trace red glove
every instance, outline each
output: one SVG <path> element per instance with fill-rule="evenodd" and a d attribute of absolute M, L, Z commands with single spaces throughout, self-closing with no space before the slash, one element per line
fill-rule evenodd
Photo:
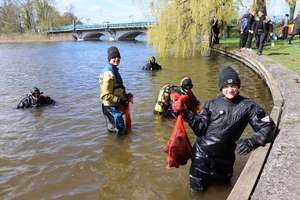
<path fill-rule="evenodd" d="M 174 92 L 170 94 L 170 97 L 171 101 L 177 101 L 180 97 L 182 95 L 178 94 L 180 93 Z"/>
<path fill-rule="evenodd" d="M 178 101 L 181 101 L 184 105 L 186 102 L 189 98 L 189 96 L 187 95 L 181 95 Z"/>
<path fill-rule="evenodd" d="M 127 93 L 127 96 L 126 94 L 128 101 L 128 102 L 133 103 L 133 94 L 131 93 Z"/>
<path fill-rule="evenodd" d="M 181 95 L 177 101 L 174 101 L 176 102 L 172 104 L 172 110 L 177 113 L 181 112 L 186 109 L 186 107 L 185 103 L 188 99 L 189 97 L 186 95 Z"/>

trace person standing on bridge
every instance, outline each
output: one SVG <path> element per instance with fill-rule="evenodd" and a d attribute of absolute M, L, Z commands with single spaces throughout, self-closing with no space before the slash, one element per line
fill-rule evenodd
<path fill-rule="evenodd" d="M 275 125 L 271 118 L 265 112 L 260 106 L 253 101 L 239 94 L 240 88 L 240 79 L 236 71 L 230 67 L 226 67 L 219 75 L 219 88 L 221 92 L 220 96 L 207 102 L 200 113 L 196 114 L 190 111 L 184 107 L 178 108 L 177 112 L 182 112 L 183 118 L 189 125 L 197 136 L 192 152 L 192 161 L 190 169 L 190 186 L 192 192 L 199 192 L 205 190 L 211 181 L 222 181 L 226 182 L 230 180 L 233 174 L 233 167 L 235 160 L 235 150 L 237 146 L 237 152 L 242 155 L 247 154 L 256 148 L 265 144 L 273 141 Z M 254 131 L 251 137 L 238 140 L 249 122 Z"/>
<path fill-rule="evenodd" d="M 118 135 L 122 135 L 127 133 L 127 130 L 125 126 L 125 122 L 124 122 L 122 109 L 128 106 L 128 102 L 132 100 L 132 93 L 126 93 L 125 87 L 123 83 L 123 80 L 119 72 L 118 64 L 120 64 L 121 56 L 119 51 L 117 47 L 113 46 L 108 49 L 108 64 L 104 68 L 103 74 L 99 77 L 100 89 L 101 89 L 100 94 L 100 98 L 102 102 L 102 110 L 106 120 L 107 128 L 109 132 L 114 132 Z"/>

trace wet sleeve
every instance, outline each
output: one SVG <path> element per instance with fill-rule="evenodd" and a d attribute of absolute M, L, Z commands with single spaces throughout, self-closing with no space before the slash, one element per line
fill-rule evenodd
<path fill-rule="evenodd" d="M 22 99 L 17 106 L 17 109 L 27 108 L 31 106 L 30 105 L 27 97 L 26 97 Z"/>
<path fill-rule="evenodd" d="M 254 132 L 251 138 L 256 144 L 256 146 L 263 146 L 267 143 L 271 143 L 274 139 L 275 129 L 275 125 L 273 121 L 269 115 L 266 115 L 265 111 L 259 106 L 260 105 L 255 104 L 250 111 L 250 115 L 249 122 L 254 131 Z"/>
<path fill-rule="evenodd" d="M 207 128 L 210 117 L 209 104 L 206 104 L 203 108 L 201 112 L 197 114 L 194 114 L 192 111 L 186 110 L 183 112 L 183 117 L 184 119 L 189 125 L 196 135 L 200 137 L 203 136 Z"/>
<path fill-rule="evenodd" d="M 115 104 L 118 100 L 118 97 L 113 94 L 114 86 L 114 76 L 109 72 L 105 72 L 103 75 L 103 77 L 99 79 L 100 86 L 101 90 L 101 99 Z"/>
<path fill-rule="evenodd" d="M 194 94 L 193 95 L 192 93 L 191 98 L 192 105 L 197 106 L 201 105 L 200 104 L 200 102 Z"/>
<path fill-rule="evenodd" d="M 52 99 L 48 96 L 46 96 L 45 99 L 46 104 L 55 104 L 56 102 L 56 101 Z"/>
<path fill-rule="evenodd" d="M 152 65 L 149 63 L 147 63 L 145 69 L 146 70 L 152 70 Z"/>

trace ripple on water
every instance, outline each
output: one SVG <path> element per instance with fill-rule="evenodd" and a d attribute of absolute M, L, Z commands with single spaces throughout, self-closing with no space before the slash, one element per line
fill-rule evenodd
<path fill-rule="evenodd" d="M 97 78 L 107 61 L 106 49 L 113 44 L 105 42 L 60 42 L 52 43 L 16 44 L 0 45 L 0 67 L 0 122 L 0 199 L 8 200 L 13 199 L 154 199 L 196 199 L 189 194 L 188 172 L 189 164 L 178 169 L 166 170 L 165 165 L 165 155 L 162 150 L 171 133 L 175 122 L 153 115 L 154 102 L 162 85 L 169 83 L 179 84 L 179 80 L 185 75 L 192 76 L 195 94 L 201 99 L 202 103 L 208 99 L 216 96 L 218 92 L 216 80 L 221 65 L 228 64 L 234 66 L 241 74 L 243 94 L 256 100 L 270 111 L 271 105 L 271 96 L 264 83 L 254 73 L 235 62 L 220 56 L 209 58 L 172 59 L 164 58 L 159 60 L 163 67 L 162 71 L 155 73 L 148 73 L 141 70 L 148 57 L 155 55 L 154 50 L 142 43 L 119 42 L 114 44 L 120 48 L 122 56 L 120 71 L 128 92 L 134 93 L 134 103 L 131 107 L 132 119 L 132 131 L 127 136 L 118 137 L 106 131 L 106 127 L 99 100 L 99 87 Z M 45 94 L 50 96 L 57 101 L 56 105 L 39 109 L 17 110 L 16 106 L 18 102 L 33 86 L 38 86 Z M 231 186 L 227 187 L 215 185 L 205 194 L 198 199 L 224 199 L 229 193 Z M 241 170 L 247 158 L 238 157 L 235 178 Z M 187 128 L 191 143 L 196 139 L 191 130 Z"/>

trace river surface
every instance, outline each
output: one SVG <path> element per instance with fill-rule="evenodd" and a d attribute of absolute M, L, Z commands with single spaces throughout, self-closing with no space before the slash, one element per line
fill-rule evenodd
<path fill-rule="evenodd" d="M 150 73 L 140 70 L 149 56 L 156 55 L 155 51 L 144 42 L 117 42 L 113 43 L 103 42 L 73 42 L 14 44 L 0 44 L 0 177 L 0 200 L 18 199 L 22 200 L 59 199 L 63 200 L 126 199 L 134 200 L 147 199 L 171 200 L 194 199 L 209 200 L 226 198 L 244 165 L 247 157 L 238 157 L 235 166 L 235 173 L 230 185 L 213 184 L 206 193 L 198 195 L 191 195 L 189 191 L 189 184 L 188 173 L 190 163 L 177 169 L 166 169 L 163 149 L 172 131 L 174 121 L 165 120 L 153 115 L 153 109 L 156 97 L 160 88 L 167 83 L 179 84 L 181 77 L 187 75 L 192 77 L 194 84 L 194 94 L 203 102 L 218 95 L 217 82 L 217 75 L 221 66 L 231 65 L 240 72 L 242 84 L 242 94 L 254 99 L 268 111 L 272 109 L 272 100 L 270 92 L 264 82 L 252 71 L 238 63 L 218 55 L 211 57 L 183 59 L 158 59 L 164 70 L 154 73 Z M 99 92 L 98 77 L 107 61 L 107 48 L 113 44 L 119 47 L 122 56 L 120 71 L 128 91 L 134 93 L 134 103 L 131 107 L 132 115 L 132 132 L 124 137 L 117 137 L 107 132 L 99 101 Z M 50 96 L 57 101 L 57 105 L 42 108 L 21 110 L 16 109 L 17 102 L 34 86 L 39 87 L 45 94 Z M 190 139 L 193 144 L 195 138 L 191 130 L 187 128 Z M 252 133 L 249 127 L 245 134 Z"/>

